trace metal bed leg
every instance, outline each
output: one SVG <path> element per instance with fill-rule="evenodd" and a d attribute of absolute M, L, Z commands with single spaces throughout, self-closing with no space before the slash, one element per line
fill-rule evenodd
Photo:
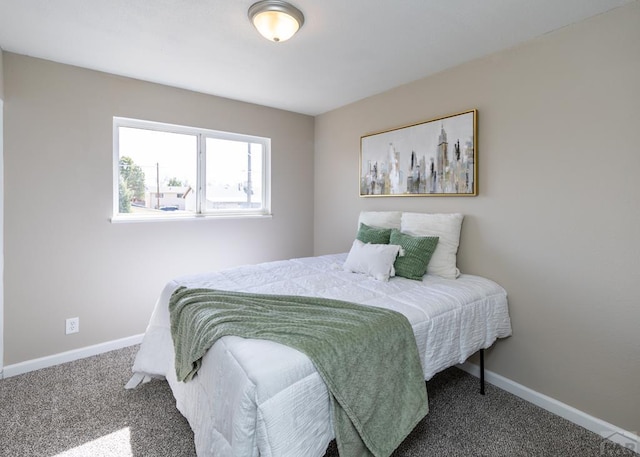
<path fill-rule="evenodd" d="M 485 395 L 485 388 L 484 357 L 484 349 L 480 349 L 479 353 L 480 357 L 480 393 L 481 395 Z"/>

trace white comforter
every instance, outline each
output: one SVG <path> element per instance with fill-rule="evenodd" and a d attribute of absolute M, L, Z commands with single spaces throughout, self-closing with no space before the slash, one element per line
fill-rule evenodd
<path fill-rule="evenodd" d="M 510 335 L 511 329 L 505 289 L 490 280 L 472 275 L 462 275 L 454 281 L 428 275 L 421 282 L 396 277 L 387 282 L 380 282 L 362 275 L 341 271 L 346 254 L 273 262 L 181 278 L 167 284 L 158 300 L 133 367 L 134 375 L 130 387 L 145 376 L 166 377 L 177 401 L 177 407 L 193 428 L 197 456 L 274 457 L 323 456 L 329 443 L 334 437 L 328 390 L 308 357 L 296 350 L 273 342 L 228 336 L 221 339 L 206 353 L 198 376 L 186 383 L 178 382 L 175 375 L 173 345 L 170 333 L 168 301 L 173 291 L 179 286 L 212 288 L 263 293 L 319 296 L 396 310 L 406 316 L 413 327 L 426 381 L 441 370 L 464 361 L 479 349 L 489 347 L 498 338 Z"/>

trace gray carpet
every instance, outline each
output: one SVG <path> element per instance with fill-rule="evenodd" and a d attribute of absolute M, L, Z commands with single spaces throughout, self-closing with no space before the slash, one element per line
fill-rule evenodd
<path fill-rule="evenodd" d="M 129 379 L 136 346 L 10 378 L 0 381 L 0 457 L 73 457 L 80 456 L 103 457 L 194 457 L 193 435 L 187 422 L 177 410 L 167 382 L 153 381 L 134 390 L 126 390 L 122 387 Z M 477 379 L 456 368 L 451 368 L 437 375 L 428 384 L 431 411 L 393 455 L 397 457 L 450 456 L 638 456 L 631 451 L 609 442 L 603 442 L 599 436 L 490 385 L 484 397 L 478 394 Z M 324 457 L 336 457 L 338 453 L 333 442 Z"/>

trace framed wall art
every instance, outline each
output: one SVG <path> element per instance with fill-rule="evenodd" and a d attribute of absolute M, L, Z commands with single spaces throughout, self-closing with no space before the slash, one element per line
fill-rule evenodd
<path fill-rule="evenodd" d="M 367 135 L 361 137 L 360 172 L 360 197 L 377 196 L 477 196 L 477 109 L 461 113 L 447 116 L 407 126 Z"/>

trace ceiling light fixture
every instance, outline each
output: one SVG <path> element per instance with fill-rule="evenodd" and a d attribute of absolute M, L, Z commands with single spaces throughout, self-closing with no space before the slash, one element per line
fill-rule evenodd
<path fill-rule="evenodd" d="M 304 16 L 302 12 L 292 5 L 284 1 L 276 0 L 262 0 L 252 5 L 248 11 L 248 16 L 260 34 L 270 41 L 279 42 L 285 41 L 292 37 L 304 23 Z"/>

